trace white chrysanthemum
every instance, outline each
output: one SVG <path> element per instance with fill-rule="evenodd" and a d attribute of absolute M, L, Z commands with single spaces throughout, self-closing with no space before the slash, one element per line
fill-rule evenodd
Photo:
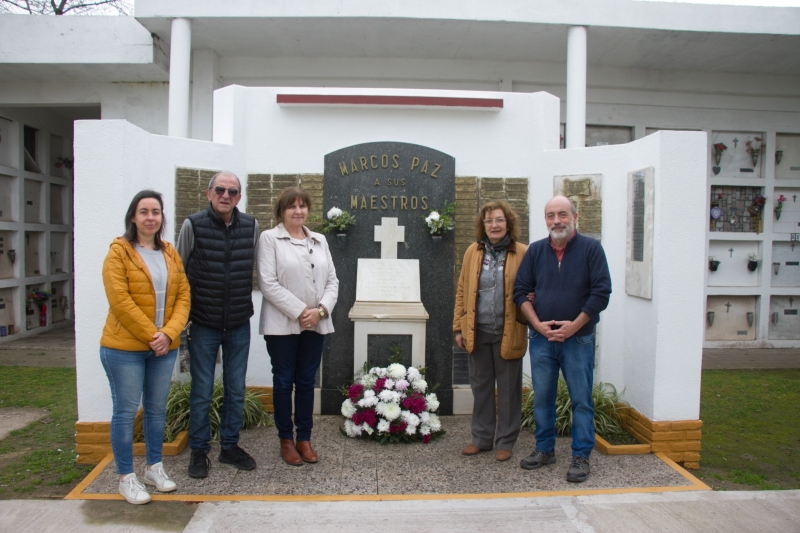
<path fill-rule="evenodd" d="M 417 427 L 409 424 L 406 428 L 405 431 L 407 435 L 414 435 L 416 432 L 417 431 Z"/>
<path fill-rule="evenodd" d="M 418 369 L 413 367 L 409 367 L 407 371 L 407 375 L 406 378 L 409 382 L 413 382 L 421 377 L 421 375 Z"/>
<path fill-rule="evenodd" d="M 390 378 L 397 380 L 402 379 L 406 377 L 406 371 L 407 373 L 406 367 L 401 364 L 397 363 L 393 363 L 386 368 L 387 372 Z"/>
<path fill-rule="evenodd" d="M 388 374 L 387 369 L 385 368 L 376 367 L 375 370 L 375 374 L 379 377 L 386 377 Z"/>
<path fill-rule="evenodd" d="M 372 435 L 374 431 L 373 428 L 370 427 L 368 423 L 364 422 L 361 426 L 362 430 L 366 432 L 370 435 Z"/>
<path fill-rule="evenodd" d="M 370 390 L 365 390 L 363 393 L 363 397 L 365 398 L 374 397 L 375 395 L 375 394 L 374 390 L 368 389 Z"/>
<path fill-rule="evenodd" d="M 357 402 L 357 406 L 364 408 L 373 407 L 378 404 L 379 399 L 375 396 L 373 391 L 368 391 L 372 393 L 372 396 L 366 396 Z"/>
<path fill-rule="evenodd" d="M 428 411 L 435 411 L 439 408 L 440 402 L 439 402 L 435 393 L 427 394 L 425 398 L 426 400 L 426 407 Z"/>
<path fill-rule="evenodd" d="M 336 207 L 332 207 L 328 212 L 327 217 L 330 221 L 334 218 L 342 215 L 342 210 Z"/>
<path fill-rule="evenodd" d="M 400 396 L 398 392 L 384 389 L 378 395 L 381 401 L 389 403 L 390 402 L 399 402 L 399 398 Z"/>
<path fill-rule="evenodd" d="M 378 404 L 378 408 L 383 404 L 383 413 L 378 413 L 390 421 L 394 421 L 399 417 L 401 413 L 401 409 L 399 405 L 395 403 L 382 403 Z"/>
<path fill-rule="evenodd" d="M 418 426 L 421 422 L 419 417 L 409 411 L 404 410 L 401 414 L 402 419 L 410 426 Z"/>
<path fill-rule="evenodd" d="M 399 379 L 394 385 L 396 390 L 401 391 L 405 391 L 410 385 L 409 381 L 405 379 Z"/>
<path fill-rule="evenodd" d="M 379 367 L 373 367 L 367 372 L 370 374 L 377 375 L 375 376 L 379 375 L 379 371 L 382 369 Z"/>
<path fill-rule="evenodd" d="M 378 423 L 377 425 L 377 429 L 379 433 L 388 433 L 390 430 L 390 423 L 388 420 L 381 418 Z"/>
<path fill-rule="evenodd" d="M 437 432 L 441 430 L 441 423 L 439 418 L 437 414 L 431 413 L 430 412 L 429 417 L 429 423 L 430 427 L 433 432 Z"/>
<path fill-rule="evenodd" d="M 426 436 L 424 435 L 429 435 L 431 431 L 429 426 L 426 424 L 421 424 L 419 428 L 419 431 L 421 435 Z"/>
<path fill-rule="evenodd" d="M 425 392 L 427 388 L 427 382 L 423 379 L 420 378 L 412 382 L 412 387 L 417 391 L 421 393 Z"/>
<path fill-rule="evenodd" d="M 425 219 L 428 224 L 432 221 L 434 221 L 439 220 L 440 216 L 440 214 L 436 211 L 432 211 Z"/>
<path fill-rule="evenodd" d="M 360 383 L 365 389 L 372 389 L 377 381 L 377 377 L 371 374 L 367 374 L 361 378 Z M 366 396 L 366 391 L 365 394 Z"/>
<path fill-rule="evenodd" d="M 430 415 L 427 411 L 423 411 L 418 415 L 422 424 L 429 424 L 430 416 Z"/>
<path fill-rule="evenodd" d="M 358 411 L 350 399 L 347 399 L 342 403 L 341 410 L 342 415 L 349 419 Z"/>
<path fill-rule="evenodd" d="M 345 420 L 344 427 L 345 432 L 347 436 L 353 438 L 361 434 L 361 430 L 360 426 L 355 426 L 350 419 Z M 358 428 L 358 430 L 355 429 Z"/>
<path fill-rule="evenodd" d="M 384 388 L 389 389 L 390 389 L 394 388 L 396 383 L 393 379 L 389 378 L 387 378 L 384 383 Z"/>

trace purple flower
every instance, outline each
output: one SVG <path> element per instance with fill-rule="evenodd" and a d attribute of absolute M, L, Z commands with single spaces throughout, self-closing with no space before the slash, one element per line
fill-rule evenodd
<path fill-rule="evenodd" d="M 418 393 L 413 393 L 412 395 L 402 400 L 402 406 L 410 411 L 415 414 L 418 414 L 426 409 L 426 403 L 425 398 Z"/>
<path fill-rule="evenodd" d="M 373 388 L 374 392 L 377 393 L 384 389 L 386 378 L 379 378 L 376 382 Z"/>
<path fill-rule="evenodd" d="M 361 424 L 366 423 L 371 427 L 375 427 L 377 423 L 377 415 L 373 409 L 367 409 L 360 412 L 361 417 L 360 420 Z"/>
<path fill-rule="evenodd" d="M 363 386 L 357 383 L 353 383 L 348 390 L 348 396 L 352 402 L 356 403 L 355 402 L 359 400 L 361 395 L 363 392 Z"/>
<path fill-rule="evenodd" d="M 395 423 L 390 425 L 390 433 L 396 434 L 397 433 L 401 433 L 406 430 L 407 425 L 405 422 L 401 421 L 397 423 Z"/>
<path fill-rule="evenodd" d="M 422 442 L 424 444 L 426 444 L 430 442 L 432 437 L 430 436 L 432 435 L 428 434 L 423 437 Z"/>

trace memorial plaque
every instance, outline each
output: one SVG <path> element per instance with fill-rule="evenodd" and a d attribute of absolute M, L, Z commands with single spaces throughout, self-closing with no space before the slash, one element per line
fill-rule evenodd
<path fill-rule="evenodd" d="M 579 214 L 577 229 L 582 234 L 599 240 L 602 232 L 602 175 L 597 174 L 584 175 L 554 176 L 554 195 L 562 195 L 567 197 L 575 204 Z"/>
<path fill-rule="evenodd" d="M 393 216 L 404 229 L 404 240 L 397 244 L 397 260 L 419 259 L 420 298 L 430 317 L 426 326 L 425 362 L 428 382 L 440 384 L 438 391 L 442 414 L 452 414 L 452 375 L 453 353 L 452 318 L 454 303 L 454 232 L 447 232 L 438 244 L 434 243 L 423 219 L 431 209 L 441 210 L 445 200 L 455 201 L 455 158 L 428 147 L 399 142 L 374 142 L 344 148 L 325 155 L 323 214 L 334 206 L 349 212 L 356 217 L 356 225 L 348 230 L 345 244 L 341 247 L 333 234 L 327 237 L 340 283 L 338 303 L 332 315 L 335 333 L 327 336 L 323 352 L 321 397 L 323 414 L 339 414 L 342 400 L 338 387 L 352 383 L 354 360 L 354 324 L 347 315 L 356 300 L 358 259 L 377 259 L 381 257 L 381 243 L 375 241 L 375 226 L 382 226 L 382 218 Z M 396 275 L 384 272 L 383 292 L 388 290 Z"/>
<path fill-rule="evenodd" d="M 419 260 L 365 259 L 358 259 L 356 300 L 360 301 L 391 302 L 420 302 L 420 285 Z"/>
<path fill-rule="evenodd" d="M 650 167 L 628 173 L 628 208 L 626 250 L 626 293 L 630 295 L 648 299 L 652 299 L 653 267 L 654 204 L 654 167 Z"/>

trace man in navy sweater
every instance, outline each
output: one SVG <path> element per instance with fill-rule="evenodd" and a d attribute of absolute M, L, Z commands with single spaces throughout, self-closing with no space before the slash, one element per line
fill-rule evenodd
<path fill-rule="evenodd" d="M 592 399 L 595 329 L 600 313 L 607 307 L 611 291 L 611 280 L 603 248 L 598 241 L 576 232 L 577 210 L 568 197 L 556 196 L 545 205 L 545 218 L 549 237 L 530 244 L 518 270 L 514 290 L 514 299 L 529 323 L 529 348 L 534 399 L 536 450 L 520 462 L 521 467 L 530 470 L 555 463 L 555 444 L 556 394 L 559 368 L 563 374 L 569 390 L 573 412 L 572 435 L 572 461 L 567 473 L 567 482 L 584 482 L 590 474 L 589 457 L 595 443 L 594 422 L 594 408 Z M 536 293 L 532 304 L 528 297 L 529 293 Z"/>

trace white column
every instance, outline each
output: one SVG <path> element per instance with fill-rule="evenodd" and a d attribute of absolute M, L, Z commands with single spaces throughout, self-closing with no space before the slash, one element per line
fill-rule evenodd
<path fill-rule="evenodd" d="M 213 132 L 213 91 L 218 88 L 219 66 L 219 55 L 212 50 L 196 50 L 192 53 L 191 118 L 191 139 L 212 141 Z"/>
<path fill-rule="evenodd" d="M 190 89 L 191 55 L 191 20 L 178 18 L 172 21 L 170 56 L 169 111 L 168 116 L 168 136 L 189 138 Z"/>
<path fill-rule="evenodd" d="M 587 28 L 582 26 L 569 27 L 568 34 L 567 72 L 566 121 L 566 148 L 585 148 L 586 108 L 586 82 L 587 60 Z"/>

